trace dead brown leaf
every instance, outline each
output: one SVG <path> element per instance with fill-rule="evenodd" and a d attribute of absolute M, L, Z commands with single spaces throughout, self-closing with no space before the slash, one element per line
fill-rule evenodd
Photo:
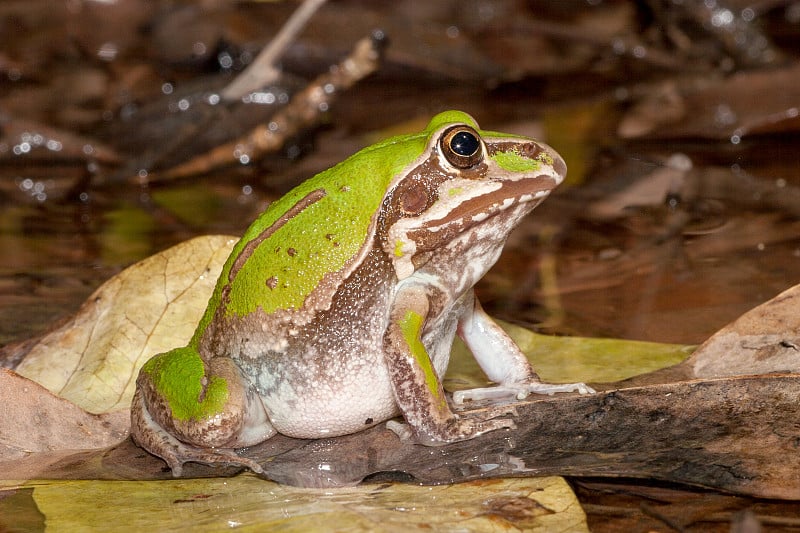
<path fill-rule="evenodd" d="M 800 96 L 800 65 L 792 64 L 781 68 L 766 70 L 740 72 L 730 77 L 689 82 L 678 85 L 671 80 L 656 88 L 649 88 L 646 94 L 621 121 L 618 132 L 623 137 L 676 138 L 694 137 L 723 139 L 740 138 L 745 135 L 793 131 L 797 131 L 800 124 L 797 107 Z"/>
<path fill-rule="evenodd" d="M 99 415 L 90 414 L 71 402 L 56 396 L 40 385 L 9 370 L 0 368 L 0 404 L 2 408 L 0 419 L 0 456 L 3 460 L 16 461 L 36 452 L 54 452 L 62 454 L 79 449 L 102 448 L 118 442 L 126 437 L 129 429 L 129 416 L 126 411 Z M 0 462 L 0 472 L 8 473 L 10 468 L 4 468 Z"/>
<path fill-rule="evenodd" d="M 699 347 L 685 364 L 691 367 L 696 378 L 713 378 L 738 375 L 780 373 L 800 373 L 800 285 L 796 285 L 747 313 L 715 334 Z"/>

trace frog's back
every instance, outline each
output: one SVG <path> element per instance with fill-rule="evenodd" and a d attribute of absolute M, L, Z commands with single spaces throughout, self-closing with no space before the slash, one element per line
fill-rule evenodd
<path fill-rule="evenodd" d="M 273 203 L 254 221 L 234 248 L 224 267 L 205 315 L 193 339 L 197 342 L 216 312 L 221 311 L 227 316 L 247 316 L 259 309 L 268 315 L 282 310 L 291 312 L 302 308 L 306 299 L 319 285 L 325 275 L 343 271 L 363 253 L 377 212 L 391 181 L 421 154 L 427 141 L 427 133 L 395 137 L 363 149 L 346 160 L 310 178 Z"/>

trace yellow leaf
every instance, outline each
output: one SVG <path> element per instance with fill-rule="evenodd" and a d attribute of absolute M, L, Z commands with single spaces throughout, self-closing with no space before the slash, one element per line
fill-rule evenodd
<path fill-rule="evenodd" d="M 588 338 L 582 337 L 562 337 L 538 334 L 522 327 L 498 321 L 526 355 L 543 381 L 558 383 L 579 381 L 584 382 L 613 382 L 674 365 L 682 361 L 692 353 L 695 346 L 667 344 L 619 339 Z M 453 390 L 486 385 L 485 378 L 464 344 L 457 340 L 453 352 L 453 358 L 447 373 L 447 390 Z"/>
<path fill-rule="evenodd" d="M 276 484 L 245 473 L 235 478 L 155 481 L 94 481 L 34 482 L 26 484 L 26 488 L 33 488 L 33 500 L 46 518 L 48 529 L 70 531 L 105 529 L 111 528 L 117 531 L 179 530 L 191 526 L 192 531 L 220 530 L 233 528 L 258 531 L 405 531 L 423 529 L 438 531 L 588 531 L 585 515 L 567 483 L 561 478 L 517 478 L 479 481 L 448 485 L 423 487 L 407 484 L 371 484 L 330 490 L 293 488 Z"/>

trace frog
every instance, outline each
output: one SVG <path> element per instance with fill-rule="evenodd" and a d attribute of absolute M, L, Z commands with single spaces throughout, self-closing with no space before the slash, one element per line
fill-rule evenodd
<path fill-rule="evenodd" d="M 566 166 L 562 157 L 545 143 L 523 136 L 481 130 L 472 115 L 454 109 L 436 114 L 422 131 L 388 138 L 366 148 L 304 182 L 268 206 L 244 233 L 225 263 L 201 320 L 187 345 L 151 357 L 139 370 L 131 411 L 131 435 L 135 443 L 164 460 L 177 478 L 186 462 L 244 467 L 263 474 L 261 465 L 236 452 L 280 434 L 299 439 L 322 439 L 355 433 L 387 421 L 387 427 L 417 445 L 441 446 L 516 426 L 509 408 L 462 409 L 470 401 L 507 396 L 522 399 L 530 394 L 593 393 L 584 383 L 556 384 L 543 382 L 519 347 L 484 310 L 475 296 L 474 286 L 497 261 L 511 231 L 566 178 Z M 455 335 L 465 343 L 493 386 L 458 392 L 456 398 L 449 398 L 442 385 Z"/>

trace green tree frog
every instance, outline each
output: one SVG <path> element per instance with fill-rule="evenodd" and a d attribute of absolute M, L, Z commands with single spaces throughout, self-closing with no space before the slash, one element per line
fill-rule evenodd
<path fill-rule="evenodd" d="M 523 137 L 480 130 L 475 120 L 464 112 L 448 111 L 436 115 L 422 132 L 390 138 L 364 149 L 339 164 L 306 181 L 269 206 L 246 231 L 225 264 L 203 317 L 188 345 L 153 357 L 141 368 L 132 407 L 132 438 L 141 446 L 165 460 L 177 477 L 186 461 L 243 465 L 261 473 L 260 465 L 235 453 L 234 449 L 254 445 L 278 433 L 297 438 L 321 438 L 353 433 L 402 414 L 406 424 L 391 427 L 423 445 L 439 445 L 469 439 L 490 431 L 514 426 L 496 410 L 455 414 L 440 383 L 448 364 L 452 340 L 458 333 L 495 387 L 459 394 L 458 400 L 511 395 L 521 399 L 530 393 L 591 392 L 584 384 L 543 384 L 520 349 L 480 307 L 472 287 L 498 259 L 509 232 L 563 180 L 567 169 L 561 157 L 545 144 Z"/>

